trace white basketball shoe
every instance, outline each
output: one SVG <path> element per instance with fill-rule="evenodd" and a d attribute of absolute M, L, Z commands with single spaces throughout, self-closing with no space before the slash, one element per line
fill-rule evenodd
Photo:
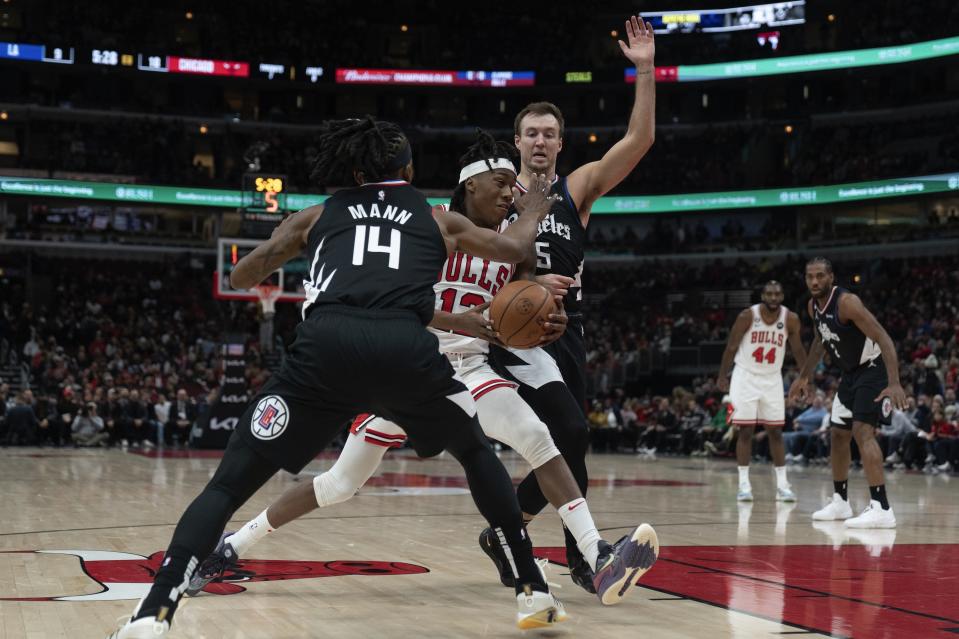
<path fill-rule="evenodd" d="M 520 630 L 527 630 L 548 627 L 567 620 L 568 616 L 562 603 L 549 592 L 534 591 L 527 585 L 522 592 L 516 595 L 518 608 L 517 619 L 517 625 Z"/>
<path fill-rule="evenodd" d="M 872 499 L 869 504 L 859 516 L 846 520 L 844 523 L 847 528 L 866 529 L 890 529 L 896 527 L 896 520 L 892 509 L 883 509 L 878 501 Z"/>
<path fill-rule="evenodd" d="M 831 500 L 822 508 L 813 513 L 812 518 L 819 521 L 828 521 L 845 520 L 853 517 L 853 513 L 848 501 L 843 500 L 839 493 L 834 493 Z"/>

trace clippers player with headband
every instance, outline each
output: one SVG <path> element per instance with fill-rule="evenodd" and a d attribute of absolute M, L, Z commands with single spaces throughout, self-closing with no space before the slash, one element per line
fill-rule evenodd
<path fill-rule="evenodd" d="M 433 318 L 435 278 L 449 256 L 462 251 L 486 259 L 508 262 L 523 260 L 549 204 L 546 179 L 539 175 L 536 186 L 516 203 L 522 215 L 503 234 L 475 226 L 463 215 L 435 215 L 425 196 L 409 184 L 413 171 L 410 143 L 397 125 L 368 118 L 323 123 L 313 178 L 320 184 L 355 182 L 356 186 L 337 191 L 322 205 L 310 207 L 283 220 L 270 237 L 235 265 L 230 283 L 241 290 L 256 285 L 288 261 L 306 251 L 311 261 L 303 315 L 288 357 L 245 410 L 212 479 L 181 517 L 149 593 L 142 599 L 128 622 L 110 637 L 129 639 L 164 637 L 199 561 L 214 550 L 219 535 L 234 512 L 281 468 L 296 474 L 313 459 L 356 414 L 372 410 L 402 425 L 417 453 L 429 457 L 447 449 L 464 468 L 471 493 L 480 512 L 495 530 L 515 576 L 517 624 L 522 629 L 551 625 L 564 617 L 562 605 L 553 598 L 533 554 L 510 478 L 479 426 L 474 399 L 437 348 L 437 338 L 424 327 Z"/>
<path fill-rule="evenodd" d="M 558 196 L 545 220 L 540 224 L 535 246 L 535 270 L 538 282 L 556 294 L 562 295 L 569 319 L 568 328 L 560 339 L 546 347 L 547 356 L 539 349 L 529 351 L 495 348 L 490 352 L 495 368 L 508 378 L 521 384 L 519 393 L 546 423 L 584 494 L 588 483 L 585 459 L 589 443 L 589 431 L 585 416 L 586 394 L 586 347 L 580 304 L 582 299 L 581 284 L 587 225 L 593 203 L 620 183 L 629 175 L 653 144 L 655 128 L 654 36 L 652 26 L 634 15 L 625 23 L 628 42 L 618 41 L 622 52 L 636 68 L 635 100 L 624 137 L 613 145 L 600 159 L 580 166 L 563 178 L 556 174 L 557 155 L 563 147 L 564 120 L 559 108 L 547 101 L 530 104 L 518 113 L 514 121 L 514 141 L 521 154 L 521 169 L 516 185 L 522 191 L 534 174 L 545 173 L 552 181 L 552 194 Z M 525 521 L 529 521 L 546 506 L 547 501 L 531 472 L 517 489 Z M 576 547 L 575 537 L 565 530 L 567 558 L 573 582 L 593 593 L 591 571 Z M 565 383 L 568 390 L 557 388 Z"/>
<path fill-rule="evenodd" d="M 842 371 L 831 414 L 831 445 L 830 458 L 834 483 L 833 498 L 812 516 L 814 520 L 843 521 L 848 528 L 895 528 L 896 518 L 886 495 L 882 452 L 875 438 L 875 427 L 891 418 L 892 408 L 905 409 L 906 397 L 899 380 L 899 366 L 895 347 L 889 335 L 857 295 L 834 285 L 833 266 L 827 258 L 817 257 L 807 263 L 805 274 L 806 285 L 811 295 L 808 311 L 813 321 L 816 335 L 804 367 L 790 389 L 789 399 L 800 399 L 811 392 L 810 379 L 824 352 L 828 352 L 832 363 Z M 848 498 L 848 475 L 851 458 L 850 441 L 855 438 L 869 486 L 870 502 L 858 517 L 854 517 Z"/>
<path fill-rule="evenodd" d="M 733 409 L 732 423 L 738 427 L 737 447 L 736 451 L 739 471 L 739 488 L 737 497 L 738 501 L 752 501 L 753 497 L 749 476 L 749 466 L 752 450 L 752 440 L 755 427 L 761 425 L 766 429 L 775 469 L 777 489 L 776 501 L 795 502 L 796 498 L 787 480 L 782 429 L 785 423 L 785 391 L 781 372 L 785 354 L 785 346 L 788 342 L 798 367 L 803 368 L 806 356 L 801 340 L 799 316 L 782 305 L 784 295 L 782 285 L 773 279 L 765 284 L 762 294 L 762 302 L 743 310 L 738 316 L 731 329 L 723 356 L 717 383 L 718 390 L 730 395 Z M 735 358 L 735 366 L 730 384 L 729 371 Z"/>
<path fill-rule="evenodd" d="M 514 264 L 476 258 L 465 251 L 450 255 L 435 287 L 436 301 L 431 330 L 439 339 L 439 347 L 476 401 L 478 418 L 486 435 L 510 446 L 532 466 L 536 477 L 595 572 L 594 585 L 601 601 L 608 606 L 619 602 L 656 560 L 659 545 L 653 528 L 643 523 L 613 546 L 601 539 L 584 499 L 566 463 L 549 434 L 548 428 L 516 392 L 516 384 L 499 377 L 488 364 L 489 343 L 475 334 L 492 341 L 497 338 L 483 312 L 498 290 L 512 278 Z M 233 533 L 224 534 L 215 552 L 203 562 L 190 585 L 189 594 L 196 594 L 269 532 L 317 508 L 348 501 L 374 473 L 388 449 L 402 446 L 407 436 L 400 425 L 375 415 L 361 415 L 353 423 L 345 446 L 334 466 L 309 483 L 291 488 L 262 513 Z M 476 142 L 460 160 L 461 172 L 447 215 L 466 215 L 476 226 L 501 230 L 512 199 L 516 176 L 513 160 L 515 149 L 481 131 Z M 543 340 L 550 341 L 562 333 L 565 316 L 552 315 L 552 330 Z M 510 559 L 504 555 L 500 567 L 504 585 L 514 586 Z M 491 548 L 500 546 L 494 533 L 491 539 L 481 541 L 486 552 L 499 561 Z"/>

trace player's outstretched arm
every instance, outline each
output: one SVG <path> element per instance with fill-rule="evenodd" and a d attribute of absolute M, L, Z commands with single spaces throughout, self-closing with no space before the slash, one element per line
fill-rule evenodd
<path fill-rule="evenodd" d="M 752 311 L 747 308 L 740 312 L 731 329 L 724 352 L 722 357 L 722 361 L 717 381 L 717 388 L 722 392 L 728 392 L 730 383 L 729 378 L 730 372 L 736 353 L 752 319 Z"/>
<path fill-rule="evenodd" d="M 814 324 L 815 337 L 804 363 L 800 368 L 799 376 L 794 380 L 790 387 L 787 399 L 791 402 L 796 402 L 812 395 L 812 390 L 810 387 L 810 381 L 813 371 L 821 360 L 825 350 L 820 336 Z M 807 311 L 810 317 L 814 317 L 813 312 L 813 301 L 809 300 L 807 307 Z"/>
<path fill-rule="evenodd" d="M 652 26 L 644 22 L 637 16 L 632 16 L 626 23 L 627 44 L 620 40 L 619 45 L 624 55 L 636 68 L 635 100 L 625 136 L 610 148 L 600 160 L 583 165 L 570 174 L 567 182 L 570 194 L 579 211 L 583 226 L 587 224 L 591 207 L 596 200 L 616 186 L 631 172 L 653 144 L 655 136 L 655 77 L 654 66 L 655 44 Z"/>
<path fill-rule="evenodd" d="M 806 353 L 801 340 L 801 323 L 797 313 L 790 311 L 787 316 L 787 341 L 789 342 L 792 353 L 798 367 L 801 371 L 805 365 Z"/>
<path fill-rule="evenodd" d="M 847 293 L 840 298 L 838 308 L 840 317 L 846 321 L 851 321 L 870 339 L 879 345 L 887 373 L 888 385 L 877 397 L 875 401 L 879 401 L 884 397 L 889 397 L 895 408 L 904 409 L 906 405 L 905 393 L 900 383 L 898 359 L 895 346 L 890 337 L 874 316 L 864 305 L 858 296 Z"/>
<path fill-rule="evenodd" d="M 434 210 L 434 217 L 443 235 L 449 254 L 459 250 L 479 258 L 517 264 L 524 261 L 532 250 L 539 222 L 545 218 L 554 198 L 548 195 L 549 183 L 543 175 L 536 175 L 530 183 L 528 192 L 515 198 L 515 206 L 519 214 L 519 218 L 502 233 L 476 226 L 464 215 L 437 214 Z"/>
<path fill-rule="evenodd" d="M 286 262 L 300 254 L 306 246 L 309 232 L 323 211 L 323 205 L 316 205 L 302 210 L 287 217 L 274 229 L 269 239 L 259 245 L 250 253 L 239 260 L 230 275 L 230 285 L 236 289 L 248 289 L 258 284 Z"/>

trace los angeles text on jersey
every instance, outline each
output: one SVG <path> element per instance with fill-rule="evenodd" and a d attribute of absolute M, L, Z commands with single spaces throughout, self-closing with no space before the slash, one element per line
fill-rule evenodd
<path fill-rule="evenodd" d="M 538 235 L 542 235 L 548 233 L 552 233 L 567 240 L 571 240 L 571 229 L 570 225 L 559 222 L 557 222 L 555 214 L 550 213 L 544 220 L 539 223 L 538 230 Z"/>
<path fill-rule="evenodd" d="M 368 213 L 363 204 L 359 204 L 352 205 L 348 205 L 348 209 L 353 219 L 378 218 L 394 221 L 403 226 L 413 215 L 405 209 L 401 210 L 397 207 L 392 205 L 385 205 L 385 210 L 381 212 L 379 205 L 375 203 L 370 204 Z"/>
<path fill-rule="evenodd" d="M 494 275 L 490 272 L 490 261 L 459 252 L 457 252 L 447 259 L 445 270 L 440 279 L 448 283 L 455 283 L 474 284 L 495 295 L 502 286 L 509 281 L 513 270 L 507 265 L 499 263 L 493 263 L 497 270 L 494 280 L 490 278 Z"/>
<path fill-rule="evenodd" d="M 751 332 L 750 344 L 769 344 L 769 345 L 782 347 L 785 342 L 785 336 L 782 332 L 772 331 L 754 331 Z"/>

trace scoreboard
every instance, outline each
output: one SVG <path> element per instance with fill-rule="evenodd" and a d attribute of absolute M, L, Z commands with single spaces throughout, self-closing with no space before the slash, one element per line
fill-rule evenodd
<path fill-rule="evenodd" d="M 276 225 L 280 223 L 289 210 L 285 207 L 287 179 L 285 175 L 254 173 L 247 173 L 243 175 L 242 196 L 242 229 L 244 237 L 268 237 Z"/>

